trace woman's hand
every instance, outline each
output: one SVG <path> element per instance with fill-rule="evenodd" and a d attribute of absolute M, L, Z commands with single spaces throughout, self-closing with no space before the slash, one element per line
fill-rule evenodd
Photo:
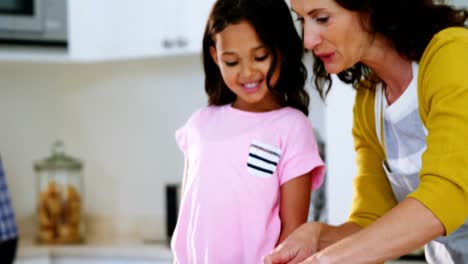
<path fill-rule="evenodd" d="M 300 263 L 318 251 L 319 248 L 320 232 L 322 224 L 317 222 L 310 222 L 302 225 L 298 228 L 269 254 L 263 257 L 264 264 L 279 264 L 286 263 L 293 264 Z"/>
<path fill-rule="evenodd" d="M 338 226 L 334 226 L 318 222 L 310 222 L 302 225 L 298 228 L 269 254 L 263 257 L 264 264 L 295 264 L 299 263 L 304 264 L 328 264 L 332 263 L 332 259 L 328 256 L 319 251 L 324 249 L 340 240 L 353 234 L 361 230 L 361 227 L 353 223 L 345 223 Z"/>

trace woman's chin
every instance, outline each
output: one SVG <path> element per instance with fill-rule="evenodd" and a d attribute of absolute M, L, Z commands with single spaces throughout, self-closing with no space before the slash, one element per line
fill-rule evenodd
<path fill-rule="evenodd" d="M 330 74 L 337 74 L 343 71 L 343 69 L 339 69 L 339 68 L 334 66 L 334 65 L 325 64 L 324 66 L 327 73 Z"/>

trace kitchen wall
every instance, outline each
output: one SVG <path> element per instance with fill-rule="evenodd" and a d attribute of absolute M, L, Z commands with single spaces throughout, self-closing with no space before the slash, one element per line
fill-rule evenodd
<path fill-rule="evenodd" d="M 85 205 L 88 214 L 107 223 L 121 232 L 145 233 L 149 236 L 164 237 L 164 184 L 171 182 L 178 182 L 182 173 L 183 159 L 173 139 L 174 130 L 183 123 L 193 110 L 204 105 L 203 78 L 198 55 L 154 60 L 119 62 L 88 65 L 5 63 L 0 64 L 0 118 L 1 122 L 0 139 L 0 149 L 4 161 L 13 202 L 19 219 L 26 218 L 34 212 L 35 200 L 35 176 L 32 169 L 33 162 L 49 155 L 52 142 L 57 139 L 65 141 L 67 153 L 84 161 Z"/>
<path fill-rule="evenodd" d="M 182 174 L 183 158 L 175 143 L 173 134 L 176 128 L 183 124 L 193 110 L 205 105 L 202 69 L 198 55 L 94 64 L 0 63 L 0 150 L 4 163 L 14 206 L 24 234 L 32 232 L 29 226 L 35 207 L 36 198 L 35 177 L 32 166 L 34 162 L 50 155 L 50 147 L 54 140 L 60 139 L 64 141 L 67 153 L 84 161 L 85 199 L 85 209 L 89 216 L 89 232 L 118 232 L 124 234 L 135 234 L 148 238 L 164 239 L 164 184 L 179 181 Z M 324 130 L 324 120 L 322 107 L 318 97 L 312 96 L 311 117 L 317 130 Z"/>

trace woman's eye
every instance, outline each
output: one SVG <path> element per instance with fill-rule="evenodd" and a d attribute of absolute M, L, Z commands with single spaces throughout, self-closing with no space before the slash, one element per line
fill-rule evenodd
<path fill-rule="evenodd" d="M 316 23 L 322 24 L 327 23 L 329 19 L 329 17 L 327 16 L 318 16 L 320 17 L 316 17 L 315 20 L 318 22 Z"/>
<path fill-rule="evenodd" d="M 302 24 L 304 24 L 304 18 L 302 17 L 297 17 L 296 20 L 297 21 L 301 23 Z"/>

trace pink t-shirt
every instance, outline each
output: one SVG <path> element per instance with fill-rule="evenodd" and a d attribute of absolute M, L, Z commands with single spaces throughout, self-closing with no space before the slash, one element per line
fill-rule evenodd
<path fill-rule="evenodd" d="M 181 264 L 202 263 L 206 264 L 235 263 L 251 264 L 262 263 L 262 257 L 271 251 L 277 242 L 281 228 L 281 221 L 279 216 L 280 186 L 290 180 L 313 170 L 312 189 L 318 188 L 322 183 L 325 170 L 324 164 L 320 157 L 310 120 L 301 112 L 291 107 L 287 107 L 273 111 L 260 113 L 246 112 L 225 105 L 204 108 L 194 113 L 185 125 L 175 132 L 177 141 L 189 162 L 186 181 L 180 205 L 178 222 L 173 235 L 172 246 L 175 260 Z"/>

